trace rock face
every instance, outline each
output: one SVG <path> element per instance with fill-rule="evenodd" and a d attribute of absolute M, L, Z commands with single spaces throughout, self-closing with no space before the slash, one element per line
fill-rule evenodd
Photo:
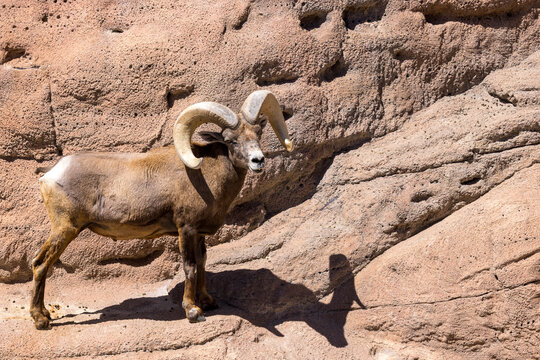
<path fill-rule="evenodd" d="M 69 1 L 3 1 L 0 15 L 0 171 L 4 183 L 0 190 L 0 283 L 4 295 L 0 300 L 1 335 L 8 340 L 0 346 L 0 356 L 70 357 L 112 355 L 123 358 L 145 354 L 150 358 L 237 358 L 250 349 L 256 357 L 314 357 L 309 351 L 339 358 L 410 359 L 536 359 L 540 342 L 540 105 L 540 11 L 538 1 L 430 1 L 249 1 L 169 3 L 161 0 L 85 4 Z M 280 100 L 296 150 L 286 155 L 269 127 L 261 143 L 269 161 L 262 176 L 250 176 L 224 227 L 209 242 L 209 289 L 223 306 L 201 327 L 187 325 L 178 304 L 183 280 L 175 238 L 115 242 L 85 231 L 71 243 L 52 272 L 50 302 L 91 306 L 93 311 L 59 310 L 62 326 L 45 335 L 26 332 L 32 326 L 22 308 L 32 275 L 30 261 L 48 235 L 49 224 L 37 185 L 40 169 L 52 165 L 61 156 L 80 151 L 143 151 L 171 144 L 172 123 L 185 106 L 200 101 L 215 100 L 237 110 L 248 94 L 259 88 L 270 88 Z M 88 299 L 85 287 L 100 295 L 124 287 L 124 291 Z M 134 284 L 143 284 L 154 297 L 142 296 Z M 70 338 L 68 345 L 54 345 L 57 337 Z M 120 329 L 130 342 L 109 335 Z M 46 339 L 34 347 L 31 336 Z M 19 346 L 22 337 L 29 346 Z"/>

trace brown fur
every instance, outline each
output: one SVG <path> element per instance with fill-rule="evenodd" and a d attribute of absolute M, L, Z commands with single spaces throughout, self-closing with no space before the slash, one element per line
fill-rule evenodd
<path fill-rule="evenodd" d="M 217 306 L 214 300 L 208 293 L 205 286 L 206 248 L 204 242 L 204 235 L 215 233 L 224 222 L 228 209 L 243 185 L 247 170 L 246 146 L 259 146 L 260 128 L 242 122 L 237 130 L 224 130 L 225 138 L 222 142 L 193 145 L 194 155 L 203 158 L 202 167 L 197 170 L 189 169 L 182 163 L 173 146 L 159 149 L 143 154 L 107 153 L 83 153 L 71 155 L 61 171 L 48 177 L 46 173 L 40 180 L 40 190 L 51 221 L 51 234 L 33 261 L 34 282 L 30 310 L 37 329 L 48 329 L 50 316 L 44 305 L 44 292 L 46 275 L 49 268 L 60 256 L 69 243 L 85 228 L 114 239 L 153 238 L 165 235 L 178 235 L 186 276 L 183 305 L 190 322 L 203 321 L 202 310 Z M 200 306 L 195 305 L 196 298 Z"/>

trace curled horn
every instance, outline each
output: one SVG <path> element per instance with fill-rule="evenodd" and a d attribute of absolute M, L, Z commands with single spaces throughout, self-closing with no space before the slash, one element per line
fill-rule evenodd
<path fill-rule="evenodd" d="M 199 169 L 203 160 L 194 156 L 191 147 L 191 138 L 196 128 L 204 123 L 210 122 L 216 124 L 222 128 L 236 128 L 238 125 L 238 117 L 227 107 L 218 103 L 212 102 L 200 102 L 192 105 L 186 108 L 178 117 L 174 125 L 173 132 L 173 139 L 176 150 L 181 159 L 186 166 L 193 169 Z"/>
<path fill-rule="evenodd" d="M 290 152 L 293 150 L 293 145 L 290 139 L 281 108 L 274 94 L 266 90 L 259 90 L 250 94 L 242 106 L 241 113 L 246 121 L 253 125 L 256 123 L 260 114 L 264 114 L 268 119 L 272 127 L 278 138 L 286 150 Z"/>

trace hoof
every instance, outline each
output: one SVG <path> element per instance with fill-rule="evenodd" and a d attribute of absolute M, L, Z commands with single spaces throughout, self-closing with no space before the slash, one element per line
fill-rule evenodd
<path fill-rule="evenodd" d="M 199 301 L 200 304 L 202 309 L 206 311 L 215 309 L 219 307 L 217 303 L 214 299 L 213 297 L 209 296 L 205 298 L 200 298 Z"/>
<path fill-rule="evenodd" d="M 211 303 L 201 303 L 201 308 L 206 311 L 213 310 L 219 308 L 219 305 L 215 301 Z"/>
<path fill-rule="evenodd" d="M 190 323 L 194 323 L 206 321 L 205 317 L 203 316 L 199 308 L 194 307 L 187 313 L 187 317 L 188 317 Z"/>
<path fill-rule="evenodd" d="M 50 322 L 50 318 L 45 315 L 50 315 L 48 311 L 39 310 L 34 309 L 30 312 L 35 325 L 36 329 L 41 330 L 51 329 Z"/>
<path fill-rule="evenodd" d="M 37 330 L 47 330 L 51 329 L 51 328 L 49 320 L 45 317 L 38 318 L 40 319 L 35 320 L 35 326 Z"/>

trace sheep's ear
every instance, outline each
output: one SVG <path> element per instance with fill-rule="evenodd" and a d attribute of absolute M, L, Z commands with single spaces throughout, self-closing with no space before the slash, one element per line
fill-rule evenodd
<path fill-rule="evenodd" d="M 261 128 L 264 128 L 267 124 L 268 120 L 267 116 L 266 116 L 262 114 L 259 117 L 259 124 Z"/>
<path fill-rule="evenodd" d="M 199 135 L 205 142 L 210 143 L 216 142 L 225 143 L 225 141 L 221 133 L 209 131 L 202 131 L 198 133 Z"/>

